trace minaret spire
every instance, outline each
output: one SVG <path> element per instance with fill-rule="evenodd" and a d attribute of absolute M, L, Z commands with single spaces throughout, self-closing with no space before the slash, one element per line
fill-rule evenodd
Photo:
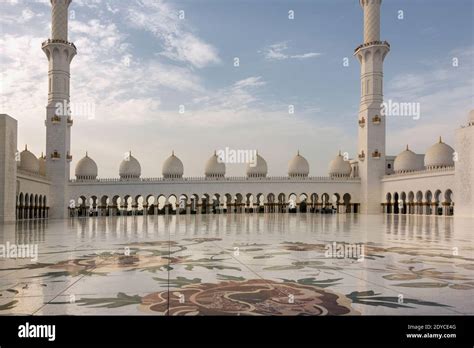
<path fill-rule="evenodd" d="M 42 48 L 49 60 L 48 81 L 48 103 L 46 109 L 46 175 L 51 180 L 50 193 L 51 197 L 50 202 L 51 211 L 50 218 L 63 218 L 67 216 L 68 183 L 70 178 L 70 161 L 72 160 L 70 142 L 72 121 L 70 113 L 70 87 L 70 63 L 77 52 L 74 44 L 68 41 L 68 10 L 71 0 L 51 0 L 52 7 L 51 12 L 52 23 L 51 38 L 42 43 Z M 60 156 L 51 156 L 57 152 Z"/>
<path fill-rule="evenodd" d="M 68 7 L 72 0 L 51 0 L 52 8 L 52 15 L 51 38 L 53 40 L 57 40 L 68 41 Z"/>
<path fill-rule="evenodd" d="M 361 195 L 360 200 L 362 213 L 373 214 L 380 212 L 381 192 L 381 180 L 385 173 L 385 131 L 386 125 L 385 116 L 382 112 L 383 94 L 383 62 L 390 49 L 390 45 L 385 41 L 380 41 L 380 9 L 382 0 L 360 0 L 360 4 L 363 10 L 364 18 L 364 42 L 356 48 L 354 54 L 361 63 L 361 96 L 359 112 L 358 146 L 359 160 L 359 173 L 361 180 Z"/>
<path fill-rule="evenodd" d="M 363 9 L 364 13 L 364 43 L 374 42 L 380 40 L 380 8 L 382 0 L 360 0 L 360 4 Z"/>

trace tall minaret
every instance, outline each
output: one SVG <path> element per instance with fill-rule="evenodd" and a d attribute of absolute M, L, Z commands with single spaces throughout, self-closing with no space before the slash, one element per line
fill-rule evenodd
<path fill-rule="evenodd" d="M 48 78 L 49 82 L 47 111 L 46 112 L 46 173 L 51 181 L 49 205 L 51 210 L 49 216 L 53 218 L 63 218 L 67 216 L 67 193 L 70 170 L 70 162 L 72 158 L 70 154 L 70 137 L 72 122 L 69 112 L 70 63 L 76 54 L 76 48 L 73 43 L 68 42 L 68 10 L 71 0 L 51 0 L 52 8 L 52 25 L 51 38 L 42 43 L 42 48 L 47 56 L 49 63 Z"/>
<path fill-rule="evenodd" d="M 359 111 L 359 126 L 358 137 L 359 173 L 361 180 L 361 213 L 372 214 L 380 213 L 381 194 L 381 179 L 385 172 L 385 116 L 381 114 L 381 105 L 383 101 L 383 62 L 390 49 L 390 45 L 385 41 L 380 41 L 380 9 L 382 0 L 359 0 L 364 12 L 364 43 L 356 48 L 354 55 L 358 58 L 361 64 L 361 99 Z"/>

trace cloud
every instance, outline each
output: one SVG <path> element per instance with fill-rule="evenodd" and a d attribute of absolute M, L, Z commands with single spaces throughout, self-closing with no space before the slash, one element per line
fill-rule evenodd
<path fill-rule="evenodd" d="M 239 112 L 257 106 L 255 105 L 259 100 L 258 95 L 258 88 L 266 85 L 266 83 L 261 76 L 253 76 L 235 82 L 231 86 L 208 92 L 204 96 L 198 97 L 193 100 L 195 105 L 201 109 L 205 109 L 206 113 L 213 112 L 227 113 L 229 115 L 235 112 Z M 220 118 L 220 124 L 223 124 L 224 118 Z M 235 120 L 232 116 L 229 120 L 235 122 Z"/>
<path fill-rule="evenodd" d="M 6 12 L 1 15 L 0 19 L 0 23 L 7 24 L 25 24 L 30 22 L 33 18 L 37 17 L 41 17 L 44 15 L 41 13 L 36 13 L 32 11 L 29 7 L 25 7 L 19 14 L 15 13 L 16 14 L 8 13 Z M 17 3 L 12 3 L 10 4 L 14 5 Z"/>
<path fill-rule="evenodd" d="M 290 58 L 297 59 L 303 59 L 316 57 L 320 56 L 320 53 L 317 53 L 312 52 L 308 53 L 302 54 L 291 55 Z"/>
<path fill-rule="evenodd" d="M 266 46 L 260 53 L 264 53 L 263 54 L 266 60 L 274 61 L 276 60 L 299 59 L 305 59 L 319 57 L 322 53 L 312 52 L 297 54 L 287 54 L 286 52 L 288 49 L 288 41 L 284 41 L 280 42 Z"/>
<path fill-rule="evenodd" d="M 118 8 L 113 8 L 109 2 L 106 3 L 107 10 L 113 14 L 115 14 L 119 12 L 121 10 Z"/>
<path fill-rule="evenodd" d="M 91 8 L 92 9 L 96 9 L 102 4 L 102 0 L 74 0 L 74 4 L 75 6 Z"/>
<path fill-rule="evenodd" d="M 127 42 L 128 36 L 122 33 L 115 24 L 102 20 L 95 19 L 87 22 L 71 21 L 71 30 L 77 38 L 75 43 L 79 51 L 78 56 L 74 59 L 72 67 L 74 83 L 72 88 L 72 92 L 76 100 L 95 100 L 97 112 L 103 121 L 120 119 L 125 122 L 140 122 L 154 116 L 149 112 L 155 112 L 161 104 L 161 97 L 166 95 L 167 91 L 182 93 L 194 93 L 203 89 L 200 78 L 193 72 L 189 68 L 166 64 L 157 59 L 145 59 L 134 54 L 133 47 Z M 136 105 L 134 111 L 129 105 Z M 143 106 L 151 106 L 149 111 Z"/>
<path fill-rule="evenodd" d="M 140 6 L 128 7 L 128 22 L 132 27 L 145 30 L 151 33 L 161 41 L 164 50 L 160 54 L 174 61 L 189 63 L 198 68 L 202 68 L 209 65 L 218 63 L 221 61 L 218 55 L 217 49 L 200 38 L 195 34 L 190 26 L 186 24 L 185 20 L 178 19 L 179 11 L 170 4 L 163 1 L 141 0 L 137 2 Z"/>

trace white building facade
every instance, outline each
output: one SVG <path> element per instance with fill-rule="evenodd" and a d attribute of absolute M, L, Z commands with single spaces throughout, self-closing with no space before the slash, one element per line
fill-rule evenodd
<path fill-rule="evenodd" d="M 76 164 L 74 180 L 70 178 L 72 118 L 68 109 L 69 102 L 70 64 L 77 52 L 75 45 L 68 41 L 68 10 L 71 0 L 52 0 L 52 28 L 51 37 L 41 45 L 49 60 L 49 85 L 45 124 L 46 128 L 45 155 L 38 158 L 26 148 L 20 154 L 17 150 L 17 121 L 8 115 L 0 115 L 0 222 L 28 219 L 154 214 L 261 213 L 285 212 L 292 213 L 339 213 L 456 215 L 474 217 L 474 111 L 471 111 L 467 124 L 456 131 L 456 151 L 440 139 L 423 154 L 415 154 L 408 147 L 397 156 L 386 155 L 386 120 L 381 110 L 383 99 L 383 62 L 390 50 L 388 42 L 380 40 L 380 16 L 381 0 L 359 0 L 364 14 L 364 41 L 354 52 L 361 65 L 361 98 L 358 119 L 354 126 L 358 128 L 358 156 L 354 159 L 344 158 L 340 153 L 329 163 L 328 177 L 309 177 L 310 165 L 299 152 L 289 163 L 287 177 L 267 177 L 267 164 L 261 154 L 257 155 L 256 165 L 247 167 L 246 175 L 241 177 L 226 177 L 225 165 L 215 153 L 206 163 L 204 177 L 183 178 L 184 165 L 174 153 L 164 161 L 161 178 L 142 178 L 140 162 L 131 154 L 120 163 L 119 178 L 98 178 L 98 164 L 87 154 Z M 62 105 L 62 112 L 58 113 L 58 105 Z"/>

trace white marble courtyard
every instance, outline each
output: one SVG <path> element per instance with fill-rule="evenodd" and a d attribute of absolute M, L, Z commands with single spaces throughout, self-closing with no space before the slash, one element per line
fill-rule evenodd
<path fill-rule="evenodd" d="M 410 315 L 451 315 L 474 314 L 474 244 L 472 240 L 472 219 L 437 216 L 276 214 L 237 214 L 233 215 L 209 215 L 104 217 L 66 220 L 25 221 L 0 226 L 0 245 L 38 245 L 38 260 L 0 257 L 0 314 L 67 315 L 95 314 L 114 315 L 302 315 L 369 315 L 373 314 Z M 351 257 L 340 258 L 326 257 L 326 245 L 363 246 L 363 258 Z"/>

